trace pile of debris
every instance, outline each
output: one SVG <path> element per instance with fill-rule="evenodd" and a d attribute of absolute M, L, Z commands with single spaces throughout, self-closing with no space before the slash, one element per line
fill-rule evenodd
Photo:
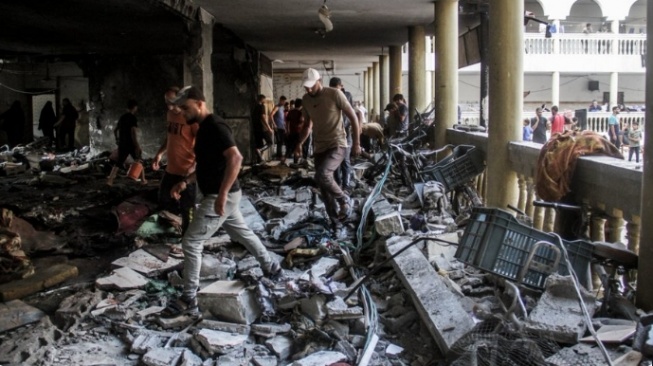
<path fill-rule="evenodd" d="M 19 190 L 21 197 L 11 198 L 15 214 L 32 220 L 38 227 L 53 229 L 62 242 L 50 260 L 33 259 L 34 278 L 56 263 L 76 268 L 59 282 L 41 280 L 33 295 L 2 290 L 3 286 L 21 287 L 20 279 L 0 286 L 3 302 L 0 312 L 0 364 L 241 365 L 435 365 L 604 365 L 608 356 L 614 365 L 633 365 L 653 357 L 652 316 L 643 314 L 636 319 L 595 318 L 589 324 L 576 296 L 580 292 L 589 317 L 597 310 L 597 298 L 566 276 L 551 275 L 541 291 L 528 291 L 497 275 L 463 263 L 456 258 L 461 235 L 445 187 L 434 181 L 408 188 L 393 179 L 369 181 L 355 179 L 351 188 L 356 212 L 342 230 L 334 235 L 311 178 L 312 172 L 307 168 L 272 165 L 246 168 L 241 177 L 244 194 L 240 209 L 248 224 L 261 238 L 275 260 L 283 264 L 283 277 L 267 278 L 252 255 L 221 231 L 205 243 L 198 300 L 203 315 L 201 320 L 185 316 L 169 319 L 158 316 L 169 301 L 180 293 L 183 259 L 175 217 L 155 210 L 156 176 L 148 171 L 150 186 L 119 184 L 107 189 L 104 172 L 97 169 L 71 173 L 78 193 L 85 200 L 51 199 L 65 196 L 69 186 L 46 186 L 8 176 L 0 190 Z M 99 251 L 116 232 L 120 233 L 121 243 L 109 251 Z M 608 350 L 602 351 L 587 332 L 591 324 Z M 71 253 L 101 255 L 83 263 Z M 43 257 L 44 251 L 25 251 L 37 257 Z"/>

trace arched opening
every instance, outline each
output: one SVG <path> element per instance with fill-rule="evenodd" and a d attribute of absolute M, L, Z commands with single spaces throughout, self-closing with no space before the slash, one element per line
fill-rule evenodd
<path fill-rule="evenodd" d="M 599 5 L 599 4 L 592 0 L 578 0 L 572 5 L 569 16 L 565 20 L 561 21 L 561 25 L 564 26 L 564 31 L 568 33 L 582 33 L 585 26 L 588 22 L 591 26 L 592 32 L 598 32 L 605 28 L 610 29 L 609 24 L 605 24 L 605 18 Z"/>
<path fill-rule="evenodd" d="M 524 5 L 525 11 L 532 12 L 534 17 L 543 21 L 547 21 L 547 17 L 544 15 L 544 11 L 542 6 L 538 0 L 526 0 Z M 525 28 L 525 32 L 530 33 L 537 33 L 541 32 L 543 33 L 545 29 L 543 28 L 541 23 L 533 22 L 535 21 L 529 21 Z"/>
<path fill-rule="evenodd" d="M 647 14 L 646 10 L 647 0 L 637 0 L 630 8 L 628 16 L 621 22 L 619 27 L 620 33 L 639 34 L 645 34 L 646 32 Z"/>

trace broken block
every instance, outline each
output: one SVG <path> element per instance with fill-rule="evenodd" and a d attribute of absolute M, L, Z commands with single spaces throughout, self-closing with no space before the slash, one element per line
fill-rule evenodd
<path fill-rule="evenodd" d="M 149 280 L 139 273 L 128 267 L 122 267 L 114 270 L 109 276 L 97 279 L 95 284 L 98 289 L 107 290 L 125 290 L 142 288 L 147 284 Z"/>
<path fill-rule="evenodd" d="M 248 227 L 255 232 L 259 232 L 263 231 L 265 227 L 265 223 L 263 219 L 258 212 L 248 197 L 242 195 L 240 202 L 240 211 Z"/>
<path fill-rule="evenodd" d="M 583 335 L 587 328 L 571 276 L 562 276 L 554 274 L 549 276 L 545 283 L 546 290 L 529 316 L 528 320 L 525 324 L 526 329 L 535 333 L 541 333 L 561 343 L 576 344 Z M 596 310 L 595 297 L 581 286 L 581 295 L 591 318 Z"/>
<path fill-rule="evenodd" d="M 46 314 L 40 310 L 25 303 L 19 300 L 13 300 L 4 303 L 0 303 L 0 333 L 4 332 L 4 331 L 20 327 L 40 320 L 41 318 L 46 317 Z"/>
<path fill-rule="evenodd" d="M 250 324 L 254 322 L 261 312 L 260 308 L 254 294 L 246 288 L 244 283 L 240 281 L 217 281 L 198 292 L 197 296 L 200 308 L 203 312 L 207 312 L 216 317 L 224 320 L 242 324 Z"/>
<path fill-rule="evenodd" d="M 311 200 L 312 194 L 312 190 L 308 187 L 300 187 L 302 188 L 298 188 L 295 192 L 295 201 L 299 203 L 307 202 Z"/>
<path fill-rule="evenodd" d="M 141 354 L 145 354 L 151 350 L 161 347 L 163 344 L 163 339 L 156 334 L 150 333 L 144 333 L 137 336 L 135 340 L 132 342 L 131 349 L 131 353 Z"/>
<path fill-rule="evenodd" d="M 400 234 L 404 232 L 403 223 L 399 212 L 395 211 L 390 213 L 379 216 L 376 217 L 374 224 L 376 232 L 381 236 L 386 236 L 392 234 Z"/>
<path fill-rule="evenodd" d="M 250 331 L 250 326 L 246 325 L 212 320 L 208 320 L 204 319 L 196 326 L 199 328 L 203 328 L 231 333 L 243 334 L 244 335 L 249 335 Z"/>
<path fill-rule="evenodd" d="M 323 322 L 327 315 L 326 310 L 326 298 L 322 295 L 316 295 L 309 298 L 305 298 L 300 300 L 300 307 L 302 312 L 306 314 L 312 319 L 319 325 Z"/>
<path fill-rule="evenodd" d="M 355 306 L 350 308 L 344 301 L 341 297 L 336 297 L 333 301 L 329 302 L 326 306 L 329 319 L 338 320 L 342 320 L 355 319 L 359 318 L 363 316 L 363 310 L 360 306 Z"/>
<path fill-rule="evenodd" d="M 128 267 L 148 277 L 155 277 L 161 274 L 169 272 L 176 269 L 180 269 L 183 265 L 183 260 L 177 259 L 171 257 L 165 262 L 159 259 L 142 249 L 137 250 L 137 251 L 130 253 L 128 257 L 120 258 L 111 263 L 115 266 L 120 267 Z"/>
<path fill-rule="evenodd" d="M 269 323 L 264 324 L 252 324 L 251 329 L 254 334 L 268 338 L 272 337 L 279 333 L 287 333 L 291 330 L 291 326 L 287 323 L 283 324 Z"/>
<path fill-rule="evenodd" d="M 236 271 L 237 263 L 228 258 L 224 257 L 219 258 L 212 255 L 202 255 L 202 264 L 200 272 L 200 280 L 228 280 Z"/>
<path fill-rule="evenodd" d="M 182 355 L 181 362 L 180 366 L 202 366 L 203 362 L 201 358 L 188 349 L 185 349 Z"/>
<path fill-rule="evenodd" d="M 57 264 L 46 268 L 37 268 L 35 274 L 29 277 L 13 281 L 0 285 L 0 301 L 5 302 L 16 299 L 19 299 L 63 282 L 67 279 L 78 276 L 78 267 L 66 264 Z"/>
<path fill-rule="evenodd" d="M 293 344 L 293 339 L 289 337 L 285 336 L 276 336 L 264 342 L 270 351 L 272 351 L 281 361 L 286 359 L 291 356 Z"/>
<path fill-rule="evenodd" d="M 201 329 L 196 335 L 196 337 L 202 345 L 214 355 L 217 354 L 226 354 L 239 348 L 247 341 L 248 337 L 247 335 L 237 334 L 205 329 Z"/>
<path fill-rule="evenodd" d="M 144 355 L 142 361 L 145 365 L 150 366 L 162 366 L 177 365 L 185 348 L 157 348 L 151 350 Z"/>
<path fill-rule="evenodd" d="M 324 366 L 331 365 L 335 363 L 344 361 L 348 358 L 345 355 L 339 352 L 327 351 L 319 351 L 321 352 L 316 352 L 306 357 L 296 361 L 291 366 Z"/>
<path fill-rule="evenodd" d="M 331 273 L 335 271 L 340 265 L 339 259 L 328 257 L 322 257 L 316 262 L 311 266 L 311 271 L 314 277 L 320 277 Z"/>

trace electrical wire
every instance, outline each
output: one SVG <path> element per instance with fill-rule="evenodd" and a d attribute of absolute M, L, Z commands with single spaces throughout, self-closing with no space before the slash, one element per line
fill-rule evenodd
<path fill-rule="evenodd" d="M 48 94 L 53 92 L 57 90 L 57 88 L 55 88 L 43 91 L 35 92 L 30 92 L 16 89 L 8 86 L 4 84 L 0 83 L 0 87 L 3 87 L 14 92 L 22 94 L 33 95 Z"/>

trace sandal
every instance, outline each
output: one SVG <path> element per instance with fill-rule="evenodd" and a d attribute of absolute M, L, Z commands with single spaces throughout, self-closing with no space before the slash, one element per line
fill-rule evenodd
<path fill-rule="evenodd" d="M 173 318 L 184 315 L 187 315 L 194 319 L 198 319 L 202 316 L 198 306 L 197 298 L 195 297 L 189 299 L 182 296 L 182 297 L 177 298 L 168 303 L 167 307 L 161 311 L 160 316 L 163 318 Z"/>

